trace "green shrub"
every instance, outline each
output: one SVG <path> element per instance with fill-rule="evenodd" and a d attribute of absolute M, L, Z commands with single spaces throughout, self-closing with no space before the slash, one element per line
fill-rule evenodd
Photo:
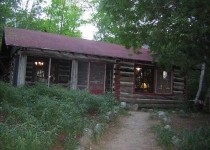
<path fill-rule="evenodd" d="M 0 123 L 0 149 L 17 150 L 38 150 L 51 149 L 56 142 L 59 133 L 64 132 L 68 133 L 63 145 L 67 149 L 73 149 L 77 146 L 78 142 L 76 138 L 79 135 L 81 135 L 85 127 L 89 124 L 96 124 L 96 120 L 85 119 L 87 115 L 91 115 L 93 113 L 99 117 L 97 118 L 101 118 L 117 104 L 114 99 L 112 95 L 108 94 L 103 96 L 96 95 L 92 95 L 85 91 L 76 90 L 72 90 L 53 85 L 49 89 L 44 83 L 39 83 L 33 86 L 29 87 L 14 87 L 9 84 L 1 82 L 0 85 L 0 107 L 1 113 L 4 119 Z"/>
<path fill-rule="evenodd" d="M 155 132 L 157 136 L 157 140 L 159 144 L 164 146 L 165 147 L 170 150 L 173 149 L 172 138 L 175 134 L 176 133 L 172 130 L 166 129 L 160 126 L 160 125 L 156 125 L 152 127 L 152 131 L 153 131 Z"/>
<path fill-rule="evenodd" d="M 178 146 L 178 149 L 185 150 L 209 150 L 210 148 L 210 128 L 208 127 L 201 127 L 199 128 L 194 130 L 190 129 L 183 129 L 183 131 L 179 133 L 179 135 L 176 134 L 176 132 L 170 129 L 170 130 L 164 128 L 159 125 L 157 125 L 152 127 L 152 130 L 156 133 L 157 137 L 158 143 L 163 146 L 168 150 L 171 150 Z M 174 137 L 174 136 L 179 138 L 180 140 L 179 145 L 173 145 L 172 141 L 172 137 Z"/>
<path fill-rule="evenodd" d="M 181 149 L 184 150 L 206 150 L 210 149 L 210 128 L 208 127 L 203 127 L 199 128 L 195 130 L 186 129 L 184 130 L 183 131 L 180 136 L 181 138 Z"/>

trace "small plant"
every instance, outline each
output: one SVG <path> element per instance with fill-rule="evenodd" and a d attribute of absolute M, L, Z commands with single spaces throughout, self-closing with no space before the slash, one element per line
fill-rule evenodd
<path fill-rule="evenodd" d="M 169 150 L 172 150 L 173 148 L 172 138 L 175 136 L 175 132 L 172 130 L 166 129 L 160 126 L 160 125 L 156 125 L 152 127 L 152 131 L 156 133 L 158 142 L 159 144 L 164 146 L 165 147 Z"/>

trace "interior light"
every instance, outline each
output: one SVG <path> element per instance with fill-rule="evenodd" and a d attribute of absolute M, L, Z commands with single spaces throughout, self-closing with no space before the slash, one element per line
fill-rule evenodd
<path fill-rule="evenodd" d="M 44 64 L 44 62 L 38 61 L 37 60 L 34 64 L 37 66 L 43 66 Z"/>
<path fill-rule="evenodd" d="M 136 70 L 139 71 L 143 68 L 137 67 Z"/>
<path fill-rule="evenodd" d="M 145 89 L 149 88 L 149 85 L 144 82 L 145 83 L 142 83 L 140 88 Z"/>

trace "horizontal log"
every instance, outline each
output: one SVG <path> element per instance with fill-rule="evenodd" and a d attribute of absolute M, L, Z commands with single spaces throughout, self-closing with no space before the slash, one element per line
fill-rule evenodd
<path fill-rule="evenodd" d="M 120 66 L 120 69 L 125 69 L 132 70 L 133 72 L 134 68 L 133 66 Z"/>
<path fill-rule="evenodd" d="M 135 83 L 131 82 L 124 82 L 120 81 L 120 84 L 125 85 L 130 84 L 128 85 L 133 85 Z"/>
<path fill-rule="evenodd" d="M 123 97 L 128 98 L 132 98 L 136 99 L 134 98 L 149 99 L 172 99 L 170 100 L 176 99 L 174 95 L 158 95 L 150 94 L 152 95 L 146 94 L 132 94 L 124 92 L 120 92 L 120 95 Z"/>
<path fill-rule="evenodd" d="M 173 86 L 173 89 L 179 91 L 183 91 L 184 90 L 184 86 Z"/>
<path fill-rule="evenodd" d="M 155 66 L 155 64 L 142 62 L 136 62 L 135 64 L 146 66 Z"/>
<path fill-rule="evenodd" d="M 181 91 L 173 91 L 174 94 L 179 94 L 181 95 L 185 92 Z"/>
<path fill-rule="evenodd" d="M 134 78 L 132 77 L 120 77 L 120 81 L 125 82 L 133 82 L 134 80 Z"/>
<path fill-rule="evenodd" d="M 120 74 L 123 75 L 134 75 L 134 72 L 128 72 L 120 71 Z"/>
<path fill-rule="evenodd" d="M 177 81 L 183 81 L 184 83 L 184 78 L 176 77 L 174 77 L 174 80 Z"/>
<path fill-rule="evenodd" d="M 182 75 L 178 72 L 173 72 L 173 75 L 176 76 L 180 76 Z"/>
<path fill-rule="evenodd" d="M 183 104 L 141 104 L 140 103 L 139 108 L 164 108 L 166 109 L 169 108 L 167 109 L 172 108 L 182 108 L 183 106 Z"/>
<path fill-rule="evenodd" d="M 173 82 L 174 84 L 174 86 L 184 86 L 184 82 Z"/>
<path fill-rule="evenodd" d="M 132 94 L 133 92 L 133 88 L 131 87 L 120 87 L 120 92 L 123 92 Z"/>
<path fill-rule="evenodd" d="M 120 92 L 121 97 L 129 98 L 133 98 L 136 99 L 134 98 L 149 99 L 161 99 L 165 100 L 166 99 L 170 100 L 177 99 L 177 95 L 158 95 L 150 94 L 152 95 L 148 94 L 132 94 L 124 92 Z M 182 98 L 183 96 L 183 95 L 179 95 L 178 99 L 184 99 Z"/>
<path fill-rule="evenodd" d="M 134 62 L 133 62 L 119 61 L 121 62 L 118 63 L 122 66 L 134 66 Z"/>
<path fill-rule="evenodd" d="M 17 52 L 20 53 L 31 56 L 40 56 L 40 55 L 44 57 L 58 58 L 63 59 L 80 59 L 89 60 L 98 61 L 102 62 L 101 61 L 114 63 L 116 62 L 115 58 L 103 57 L 92 55 L 87 55 L 75 53 L 66 52 L 55 50 L 51 51 L 53 50 L 43 49 L 29 48 L 26 50 L 24 50 Z"/>
<path fill-rule="evenodd" d="M 121 86 L 128 85 L 134 86 L 133 85 L 135 84 L 132 82 L 122 82 L 120 81 Z"/>
<path fill-rule="evenodd" d="M 125 98 L 120 96 L 120 101 L 129 102 L 129 103 L 144 104 L 181 104 L 184 102 L 180 100 L 169 100 L 155 99 L 145 99 L 135 98 L 137 99 L 131 98 Z"/>

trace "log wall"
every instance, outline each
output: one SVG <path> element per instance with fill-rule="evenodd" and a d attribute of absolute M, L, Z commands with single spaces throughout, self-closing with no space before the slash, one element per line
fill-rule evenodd
<path fill-rule="evenodd" d="M 135 63 L 125 62 L 120 62 L 114 65 L 114 89 L 117 100 L 118 99 L 125 102 L 132 103 L 138 103 L 140 107 L 161 107 L 165 108 L 170 107 L 179 107 L 183 104 L 185 85 L 185 78 L 181 76 L 180 72 L 178 69 L 174 69 L 172 77 L 172 94 L 162 94 L 150 93 L 152 94 L 146 93 L 148 94 L 135 93 L 134 90 L 135 85 L 134 78 L 134 67 Z"/>

